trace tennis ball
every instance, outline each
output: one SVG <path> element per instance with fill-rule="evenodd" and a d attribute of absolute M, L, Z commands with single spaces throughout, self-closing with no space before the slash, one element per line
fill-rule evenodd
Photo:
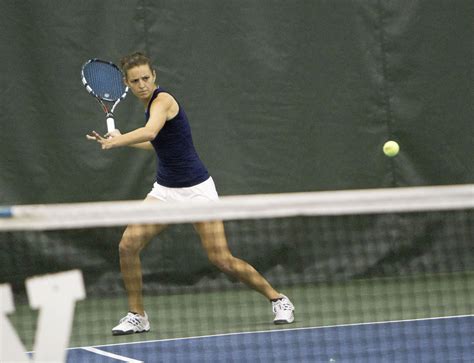
<path fill-rule="evenodd" d="M 399 151 L 400 148 L 397 142 L 393 141 L 388 141 L 384 144 L 383 149 L 383 151 L 385 155 L 389 157 L 393 157 L 397 155 Z"/>

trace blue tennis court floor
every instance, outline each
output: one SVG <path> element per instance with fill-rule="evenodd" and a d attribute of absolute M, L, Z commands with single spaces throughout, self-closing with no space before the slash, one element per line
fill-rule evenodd
<path fill-rule="evenodd" d="M 86 362 L 111 363 L 118 362 L 235 362 L 329 362 L 333 363 L 376 362 L 474 362 L 474 315 L 399 321 L 290 329 L 283 329 L 267 331 L 238 333 L 208 336 L 161 340 L 89 347 L 73 348 L 68 350 L 67 363 Z"/>

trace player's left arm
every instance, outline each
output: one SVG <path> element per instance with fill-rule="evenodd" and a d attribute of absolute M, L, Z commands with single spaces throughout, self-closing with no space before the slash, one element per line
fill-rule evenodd
<path fill-rule="evenodd" d="M 124 134 L 120 135 L 112 132 L 105 137 L 107 138 L 98 137 L 97 133 L 93 132 L 92 137 L 102 145 L 102 149 L 108 149 L 118 147 L 136 145 L 152 141 L 156 136 L 169 118 L 168 115 L 170 110 L 173 105 L 173 98 L 166 94 L 160 94 L 153 102 L 150 108 L 150 118 L 145 126 Z"/>

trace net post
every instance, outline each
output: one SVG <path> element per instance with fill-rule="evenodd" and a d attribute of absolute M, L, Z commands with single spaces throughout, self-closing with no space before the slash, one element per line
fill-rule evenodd
<path fill-rule="evenodd" d="M 9 218 L 13 217 L 13 215 L 12 208 L 7 206 L 0 206 L 0 218 Z"/>

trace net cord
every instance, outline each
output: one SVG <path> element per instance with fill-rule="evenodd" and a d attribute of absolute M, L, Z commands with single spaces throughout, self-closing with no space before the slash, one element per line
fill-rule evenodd
<path fill-rule="evenodd" d="M 172 224 L 216 220 L 236 220 L 260 218 L 271 218 L 301 216 L 314 216 L 411 212 L 468 209 L 474 209 L 474 183 L 465 185 L 397 188 L 339 191 L 270 194 L 262 194 L 221 197 L 218 202 L 179 202 L 157 203 L 138 201 L 125 201 L 24 205 L 20 205 L 1 208 L 8 211 L 5 218 L 0 218 L 0 231 L 29 230 L 46 230 L 122 226 L 130 224 Z"/>

